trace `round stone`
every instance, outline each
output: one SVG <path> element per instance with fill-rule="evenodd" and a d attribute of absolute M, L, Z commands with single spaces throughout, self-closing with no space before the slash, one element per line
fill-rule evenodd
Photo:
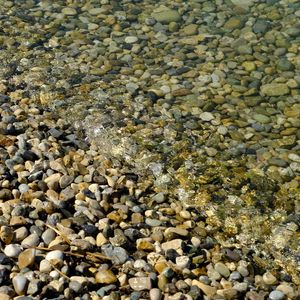
<path fill-rule="evenodd" d="M 224 277 L 226 277 L 226 278 L 230 276 L 230 272 L 227 266 L 224 264 L 220 262 L 219 262 L 215 264 L 214 269 Z"/>
<path fill-rule="evenodd" d="M 269 295 L 269 299 L 272 300 L 283 300 L 285 297 L 284 293 L 280 292 L 282 291 L 274 290 L 276 291 L 272 291 Z"/>
<path fill-rule="evenodd" d="M 21 252 L 22 251 L 22 247 L 20 245 L 16 244 L 9 244 L 11 245 L 7 245 L 4 249 L 4 254 L 8 257 L 18 257 L 18 256 Z"/>

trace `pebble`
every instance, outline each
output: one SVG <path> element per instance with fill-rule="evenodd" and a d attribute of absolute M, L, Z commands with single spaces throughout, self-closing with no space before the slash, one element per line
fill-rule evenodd
<path fill-rule="evenodd" d="M 48 252 L 45 257 L 45 259 L 51 263 L 56 264 L 54 265 L 59 265 L 63 263 L 64 255 L 62 251 L 58 250 L 55 250 Z"/>
<path fill-rule="evenodd" d="M 162 293 L 160 289 L 156 288 L 152 288 L 149 293 L 150 299 L 153 300 L 161 300 L 162 298 Z"/>
<path fill-rule="evenodd" d="M 200 118 L 201 120 L 209 122 L 215 119 L 215 118 L 212 113 L 206 112 L 204 112 L 200 114 Z"/>
<path fill-rule="evenodd" d="M 105 284 L 109 284 L 114 283 L 117 281 L 117 278 L 111 270 L 102 270 L 98 272 L 97 271 L 95 278 L 97 283 Z"/>
<path fill-rule="evenodd" d="M 136 291 L 150 290 L 152 286 L 152 285 L 150 277 L 133 277 L 128 280 L 128 282 L 131 288 Z"/>
<path fill-rule="evenodd" d="M 8 244 L 10 245 L 5 246 L 4 250 L 4 254 L 8 257 L 13 257 L 11 258 L 18 257 L 22 250 L 22 247 L 20 245 L 16 244 Z"/>
<path fill-rule="evenodd" d="M 216 263 L 214 267 L 216 271 L 222 275 L 222 276 L 226 278 L 230 276 L 230 272 L 227 266 L 220 262 L 219 262 L 217 263 Z"/>
<path fill-rule="evenodd" d="M 275 276 L 271 273 L 269 272 L 267 272 L 263 274 L 263 278 L 262 276 L 264 282 L 268 285 L 272 285 L 276 284 L 277 280 Z"/>
<path fill-rule="evenodd" d="M 25 294 L 27 289 L 28 281 L 26 277 L 20 274 L 17 274 L 12 280 L 12 281 L 14 288 L 15 292 L 19 295 L 23 295 Z"/>
<path fill-rule="evenodd" d="M 34 263 L 36 255 L 36 250 L 34 249 L 26 249 L 19 254 L 18 259 L 18 265 L 20 269 L 22 269 L 30 266 Z"/>
<path fill-rule="evenodd" d="M 280 300 L 285 299 L 285 297 L 284 293 L 283 293 L 280 291 L 274 290 L 276 291 L 272 291 L 269 295 L 269 299 L 272 300 Z"/>

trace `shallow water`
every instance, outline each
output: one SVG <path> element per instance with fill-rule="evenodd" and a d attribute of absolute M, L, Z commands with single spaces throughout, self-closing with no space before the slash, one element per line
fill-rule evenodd
<path fill-rule="evenodd" d="M 256 1 L 252 0 L 232 1 L 103 1 L 66 1 L 25 1 L 6 1 L 0 8 L 1 74 L 0 92 L 11 97 L 27 97 L 53 111 L 62 118 L 67 118 L 81 133 L 83 138 L 89 140 L 116 164 L 120 162 L 126 164 L 146 181 L 151 181 L 153 190 L 166 192 L 171 199 L 178 198 L 188 205 L 195 205 L 201 208 L 212 228 L 212 234 L 224 245 L 254 250 L 251 258 L 261 267 L 284 269 L 299 285 L 299 235 L 300 217 L 299 213 L 300 135 L 300 54 L 300 3 L 296 1 Z"/>

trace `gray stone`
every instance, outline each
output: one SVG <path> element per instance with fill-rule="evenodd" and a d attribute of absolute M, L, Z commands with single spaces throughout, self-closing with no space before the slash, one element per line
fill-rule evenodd
<path fill-rule="evenodd" d="M 114 246 L 108 244 L 101 246 L 101 249 L 104 255 L 105 255 L 112 259 L 112 263 L 113 263 L 117 265 L 125 263 L 129 256 L 128 255 L 125 249 L 121 247 L 112 247 Z"/>
<path fill-rule="evenodd" d="M 12 280 L 13 286 L 15 290 L 15 292 L 19 295 L 24 295 L 26 293 L 28 281 L 26 277 L 22 275 L 18 274 Z"/>
<path fill-rule="evenodd" d="M 40 241 L 40 239 L 38 235 L 39 234 L 33 233 L 31 234 L 24 239 L 21 244 L 22 246 L 22 247 L 26 248 L 30 248 L 38 245 Z"/>
<path fill-rule="evenodd" d="M 230 272 L 227 266 L 224 264 L 220 262 L 217 262 L 214 267 L 216 271 L 222 275 L 222 276 L 226 278 L 230 276 Z"/>
<path fill-rule="evenodd" d="M 21 253 L 22 249 L 20 245 L 16 244 L 11 244 L 7 245 L 4 249 L 4 254 L 8 257 L 19 257 L 17 256 Z"/>

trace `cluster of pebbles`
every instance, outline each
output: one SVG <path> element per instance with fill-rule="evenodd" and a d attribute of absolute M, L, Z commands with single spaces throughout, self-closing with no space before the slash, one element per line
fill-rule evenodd
<path fill-rule="evenodd" d="M 78 139 L 71 126 L 62 119 L 55 119 L 54 114 L 38 108 L 27 99 L 15 102 L 2 95 L 0 110 L 1 153 L 0 230 L 1 249 L 0 260 L 0 299 L 153 299 L 234 299 L 238 298 L 253 299 L 296 299 L 299 294 L 289 275 L 283 272 L 258 269 L 241 249 L 221 247 L 213 236 L 216 229 L 207 223 L 207 216 L 204 211 L 191 206 L 185 206 L 182 202 L 163 192 L 156 193 L 149 184 L 147 190 L 137 175 L 120 165 L 115 166 L 92 146 Z"/>
<path fill-rule="evenodd" d="M 137 0 L 41 1 L 25 0 L 21 1 L 4 1 L 0 8 L 0 241 L 0 299 L 238 299 L 298 299 L 300 282 L 300 88 L 300 3 L 296 0 L 212 0 L 141 1 Z"/>

